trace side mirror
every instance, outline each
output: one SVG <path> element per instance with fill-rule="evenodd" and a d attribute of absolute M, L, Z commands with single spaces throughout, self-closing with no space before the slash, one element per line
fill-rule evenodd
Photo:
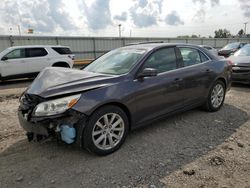
<path fill-rule="evenodd" d="M 157 76 L 158 72 L 156 69 L 152 68 L 145 68 L 138 76 L 138 78 L 151 77 Z"/>
<path fill-rule="evenodd" d="M 4 58 L 3 56 L 1 60 L 4 61 L 8 60 L 8 59 L 5 55 Z"/>

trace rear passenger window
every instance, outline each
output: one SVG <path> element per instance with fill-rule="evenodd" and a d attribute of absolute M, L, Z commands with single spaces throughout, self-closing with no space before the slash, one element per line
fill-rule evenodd
<path fill-rule="evenodd" d="M 153 53 L 146 61 L 143 67 L 143 69 L 148 68 L 153 68 L 155 69 L 160 73 L 176 69 L 177 68 L 176 64 L 177 64 L 175 51 L 174 48 L 164 48 L 166 49 L 161 49 Z"/>
<path fill-rule="evenodd" d="M 209 60 L 201 51 L 200 54 L 201 62 L 205 62 Z"/>
<path fill-rule="evenodd" d="M 48 54 L 46 50 L 43 48 L 28 48 L 27 50 L 26 48 L 27 57 L 37 57 L 46 56 Z"/>
<path fill-rule="evenodd" d="M 71 50 L 68 48 L 56 47 L 51 48 L 56 51 L 58 53 L 62 55 L 68 54 L 72 54 Z"/>
<path fill-rule="evenodd" d="M 183 62 L 184 66 L 189 66 L 198 64 L 203 62 L 208 61 L 208 59 L 203 53 L 198 50 L 192 48 L 188 48 L 187 47 L 183 48 L 179 48 L 183 59 Z"/>

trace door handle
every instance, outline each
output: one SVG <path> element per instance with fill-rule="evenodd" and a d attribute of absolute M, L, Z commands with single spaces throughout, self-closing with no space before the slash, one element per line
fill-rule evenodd
<path fill-rule="evenodd" d="M 176 78 L 175 77 L 174 82 L 179 82 L 183 80 L 183 78 Z"/>
<path fill-rule="evenodd" d="M 179 87 L 180 86 L 180 82 L 184 79 L 182 78 L 175 78 L 170 86 L 171 87 Z"/>
<path fill-rule="evenodd" d="M 209 73 L 212 72 L 212 69 L 209 68 L 204 70 L 205 73 Z"/>

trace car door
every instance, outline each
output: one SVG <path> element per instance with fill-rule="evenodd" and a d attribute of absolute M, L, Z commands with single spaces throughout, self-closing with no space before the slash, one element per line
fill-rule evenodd
<path fill-rule="evenodd" d="M 19 48 L 21 49 L 15 49 L 11 51 L 2 57 L 0 62 L 1 76 L 4 77 L 16 75 L 26 74 L 27 72 L 27 64 L 25 60 L 26 59 L 25 50 L 24 48 Z"/>
<path fill-rule="evenodd" d="M 47 61 L 49 61 L 47 55 L 48 57 L 48 53 L 46 49 L 44 48 L 38 47 L 32 48 L 26 48 L 26 52 L 27 56 L 26 62 L 28 66 L 28 69 L 29 73 L 35 73 L 39 72 L 43 69 L 48 66 L 49 62 Z"/>
<path fill-rule="evenodd" d="M 206 97 L 206 92 L 208 87 L 211 82 L 212 76 L 211 61 L 208 56 L 206 56 L 203 52 L 198 49 L 190 47 L 183 47 L 179 46 L 177 51 L 181 58 L 182 62 L 182 66 L 181 71 L 183 82 L 182 89 L 183 93 L 185 93 L 183 100 L 183 105 L 192 105 L 198 103 L 203 102 Z"/>
<path fill-rule="evenodd" d="M 141 69 L 142 70 L 146 68 L 153 68 L 158 71 L 158 75 L 153 77 L 148 77 L 141 79 L 135 79 L 134 82 L 136 88 L 137 86 L 136 103 L 136 111 L 137 111 L 135 119 L 136 124 L 147 122 L 147 121 L 158 117 L 176 109 L 180 107 L 182 99 L 182 93 L 179 89 L 180 80 L 179 79 L 179 72 L 178 68 L 176 55 L 174 47 L 160 49 L 153 53 L 145 62 Z"/>

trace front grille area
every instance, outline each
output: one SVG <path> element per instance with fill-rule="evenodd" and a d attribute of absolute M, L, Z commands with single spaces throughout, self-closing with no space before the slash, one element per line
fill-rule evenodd
<path fill-rule="evenodd" d="M 234 73 L 250 73 L 250 67 L 235 66 L 234 66 L 233 65 L 233 69 L 232 67 Z"/>
<path fill-rule="evenodd" d="M 242 70 L 238 69 L 240 70 L 233 70 L 234 73 L 250 73 L 250 70 Z"/>
<path fill-rule="evenodd" d="M 25 93 L 24 96 L 22 96 L 20 100 L 20 104 L 19 111 L 20 109 L 23 115 L 25 114 L 26 115 L 28 120 L 31 118 L 31 115 L 34 109 L 37 105 L 38 104 L 44 101 L 43 100 L 43 99 L 37 96 L 33 95 L 32 95 Z"/>

